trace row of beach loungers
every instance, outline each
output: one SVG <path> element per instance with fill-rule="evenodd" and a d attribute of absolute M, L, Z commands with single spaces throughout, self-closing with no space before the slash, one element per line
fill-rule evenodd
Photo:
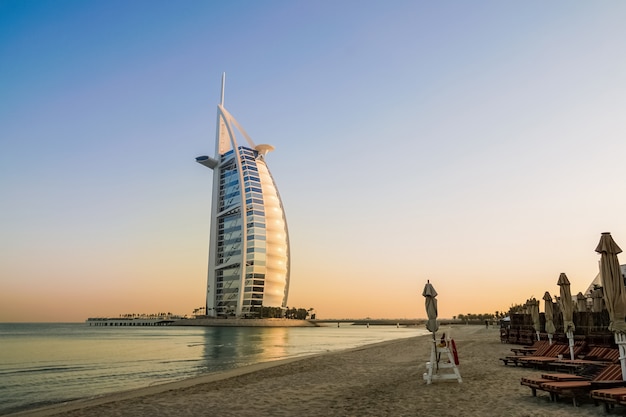
<path fill-rule="evenodd" d="M 548 393 L 552 401 L 557 401 L 562 397 L 568 397 L 572 399 L 574 405 L 578 405 L 583 401 L 593 401 L 596 405 L 603 404 L 607 412 L 616 405 L 626 405 L 626 381 L 623 380 L 618 348 L 599 346 L 592 347 L 581 341 L 577 341 L 574 346 L 574 358 L 572 361 L 569 345 L 565 343 L 556 343 L 550 344 L 546 341 L 538 341 L 533 346 L 515 348 L 511 349 L 513 354 L 500 359 L 504 365 L 520 366 L 545 371 L 522 377 L 520 381 L 521 385 L 530 387 L 532 396 L 536 396 L 538 391 L 543 391 Z"/>

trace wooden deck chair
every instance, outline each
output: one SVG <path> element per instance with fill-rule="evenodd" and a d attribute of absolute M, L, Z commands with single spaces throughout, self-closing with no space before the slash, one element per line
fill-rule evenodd
<path fill-rule="evenodd" d="M 527 376 L 520 379 L 520 384 L 531 388 L 532 395 L 536 397 L 537 389 L 542 390 L 541 385 L 544 383 L 560 381 L 587 381 L 592 379 L 603 370 L 606 366 L 596 364 L 594 365 L 588 365 L 575 374 L 571 373 L 544 373 Z"/>
<path fill-rule="evenodd" d="M 563 346 L 567 347 L 567 344 L 561 343 L 553 343 L 552 345 L 546 344 L 541 346 L 536 350 L 534 354 L 524 356 L 514 355 L 509 355 L 503 358 L 500 358 L 506 366 L 510 362 L 517 366 L 519 360 L 534 357 L 544 356 L 551 353 L 551 351 L 556 350 L 562 350 Z M 553 356 L 556 357 L 557 353 Z"/>
<path fill-rule="evenodd" d="M 593 389 L 603 389 L 615 387 L 626 386 L 626 381 L 622 380 L 621 364 L 610 364 L 590 381 L 566 381 L 546 382 L 541 385 L 541 389 L 550 393 L 550 397 L 552 401 L 557 401 L 560 396 L 571 396 L 575 406 L 578 405 L 580 399 L 588 395 Z"/>
<path fill-rule="evenodd" d="M 555 370 L 568 371 L 575 372 L 587 365 L 599 364 L 603 364 L 607 365 L 619 361 L 619 350 L 615 348 L 603 347 L 595 347 L 579 358 L 573 360 L 571 359 L 560 359 L 548 364 L 548 367 Z"/>
<path fill-rule="evenodd" d="M 564 344 L 553 344 L 553 349 L 546 352 L 546 354 L 541 356 L 537 355 L 528 355 L 520 358 L 517 362 L 524 366 L 541 367 L 545 367 L 548 363 L 553 362 L 557 359 L 559 355 L 566 356 L 564 355 L 569 355 L 570 352 L 568 344 L 562 343 Z M 574 354 L 576 355 L 578 351 L 583 348 L 579 345 L 578 346 L 574 345 Z"/>
<path fill-rule="evenodd" d="M 605 412 L 609 412 L 610 408 L 611 408 L 616 404 L 626 404 L 626 387 L 617 387 L 615 388 L 611 388 L 597 389 L 590 391 L 590 396 L 596 405 L 602 404 L 604 406 Z"/>
<path fill-rule="evenodd" d="M 590 349 L 589 352 L 585 353 L 582 358 L 584 360 L 597 361 L 601 360 L 607 356 L 612 350 L 619 351 L 616 349 L 604 346 L 595 346 Z"/>
<path fill-rule="evenodd" d="M 544 340 L 540 340 L 542 341 L 535 341 L 535 343 L 531 346 L 527 346 L 515 348 L 511 348 L 511 351 L 516 355 L 520 355 L 520 354 L 524 355 L 533 354 L 542 346 L 547 345 L 549 345 L 549 342 Z"/>
<path fill-rule="evenodd" d="M 611 362 L 611 363 L 615 363 L 619 362 L 620 358 L 619 348 L 609 348 L 606 354 L 602 357 L 602 361 Z"/>

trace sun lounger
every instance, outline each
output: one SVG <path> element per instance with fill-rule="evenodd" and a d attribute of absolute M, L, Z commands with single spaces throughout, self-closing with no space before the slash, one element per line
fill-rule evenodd
<path fill-rule="evenodd" d="M 518 362 L 524 359 L 535 357 L 541 357 L 549 355 L 555 359 L 559 353 L 551 353 L 557 351 L 562 351 L 563 347 L 567 348 L 567 344 L 561 343 L 554 343 L 551 345 L 547 344 L 541 346 L 536 350 L 534 354 L 522 356 L 518 355 L 510 355 L 499 359 L 503 361 L 504 365 L 508 365 L 509 362 L 517 366 Z"/>
<path fill-rule="evenodd" d="M 619 351 L 617 348 L 613 348 L 604 346 L 594 346 L 590 351 L 583 355 L 582 360 L 599 361 L 611 361 L 619 359 Z"/>
<path fill-rule="evenodd" d="M 596 405 L 602 403 L 607 413 L 611 407 L 612 407 L 616 404 L 626 404 L 626 387 L 618 387 L 614 388 L 596 389 L 590 392 L 590 396 Z"/>
<path fill-rule="evenodd" d="M 531 388 L 532 396 L 536 396 L 537 389 L 542 390 L 542 384 L 551 382 L 564 381 L 589 381 L 605 368 L 597 365 L 589 365 L 576 374 L 568 373 L 544 373 L 527 376 L 520 379 L 520 384 Z"/>
<path fill-rule="evenodd" d="M 529 355 L 518 358 L 518 363 L 524 366 L 541 367 L 545 367 L 549 363 L 553 362 L 558 359 L 559 355 L 565 356 L 570 354 L 569 346 L 566 344 L 558 343 L 552 345 L 552 349 L 549 349 L 545 354 L 541 355 Z M 574 354 L 576 355 L 578 350 L 582 349 L 582 345 L 574 346 Z"/>
<path fill-rule="evenodd" d="M 617 348 L 601 347 L 593 347 L 590 351 L 576 359 L 559 359 L 548 364 L 549 368 L 554 370 L 569 371 L 573 372 L 587 365 L 600 364 L 607 365 L 611 363 L 616 363 L 619 359 L 619 351 Z"/>
<path fill-rule="evenodd" d="M 612 362 L 610 363 L 615 363 L 619 362 L 620 358 L 619 348 L 608 348 L 607 353 L 600 359 L 603 361 Z"/>
<path fill-rule="evenodd" d="M 546 345 L 550 345 L 548 341 L 537 341 L 531 346 L 527 346 L 516 348 L 511 348 L 511 351 L 516 355 L 524 355 L 533 354 L 541 347 Z"/>
<path fill-rule="evenodd" d="M 590 393 L 590 391 L 597 389 L 604 389 L 623 386 L 626 386 L 626 381 L 622 381 L 621 364 L 612 364 L 607 366 L 597 375 L 592 380 L 586 381 L 562 381 L 548 382 L 541 384 L 540 389 L 550 393 L 550 397 L 553 401 L 557 401 L 560 396 L 571 396 L 573 400 L 574 405 L 578 405 L 579 400 Z"/>
<path fill-rule="evenodd" d="M 525 377 L 521 378 L 520 384 L 527 386 L 531 389 L 533 397 L 537 395 L 537 389 L 542 390 L 542 384 L 550 382 L 565 381 L 585 381 L 585 378 L 574 374 L 558 374 L 557 379 L 553 379 L 548 375 L 542 375 L 539 377 Z"/>

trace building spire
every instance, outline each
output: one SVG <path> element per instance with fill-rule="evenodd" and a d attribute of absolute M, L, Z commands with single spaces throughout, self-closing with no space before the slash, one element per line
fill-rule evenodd
<path fill-rule="evenodd" d="M 225 72 L 223 72 L 222 77 L 221 93 L 220 100 L 220 105 L 223 106 L 224 104 L 224 98 L 225 80 Z"/>

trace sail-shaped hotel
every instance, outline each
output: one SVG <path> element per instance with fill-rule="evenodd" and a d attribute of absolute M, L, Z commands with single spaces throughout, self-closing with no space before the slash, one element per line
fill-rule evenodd
<path fill-rule="evenodd" d="M 213 176 L 206 311 L 207 316 L 224 317 L 258 317 L 262 307 L 286 307 L 289 287 L 290 267 L 289 238 L 283 206 L 277 189 L 266 163 L 266 155 L 275 148 L 266 144 L 255 145 L 243 128 L 224 107 L 224 87 L 225 75 L 223 75 L 220 103 L 217 107 L 216 148 L 214 157 L 202 156 L 195 158 L 197 162 L 213 170 Z"/>

